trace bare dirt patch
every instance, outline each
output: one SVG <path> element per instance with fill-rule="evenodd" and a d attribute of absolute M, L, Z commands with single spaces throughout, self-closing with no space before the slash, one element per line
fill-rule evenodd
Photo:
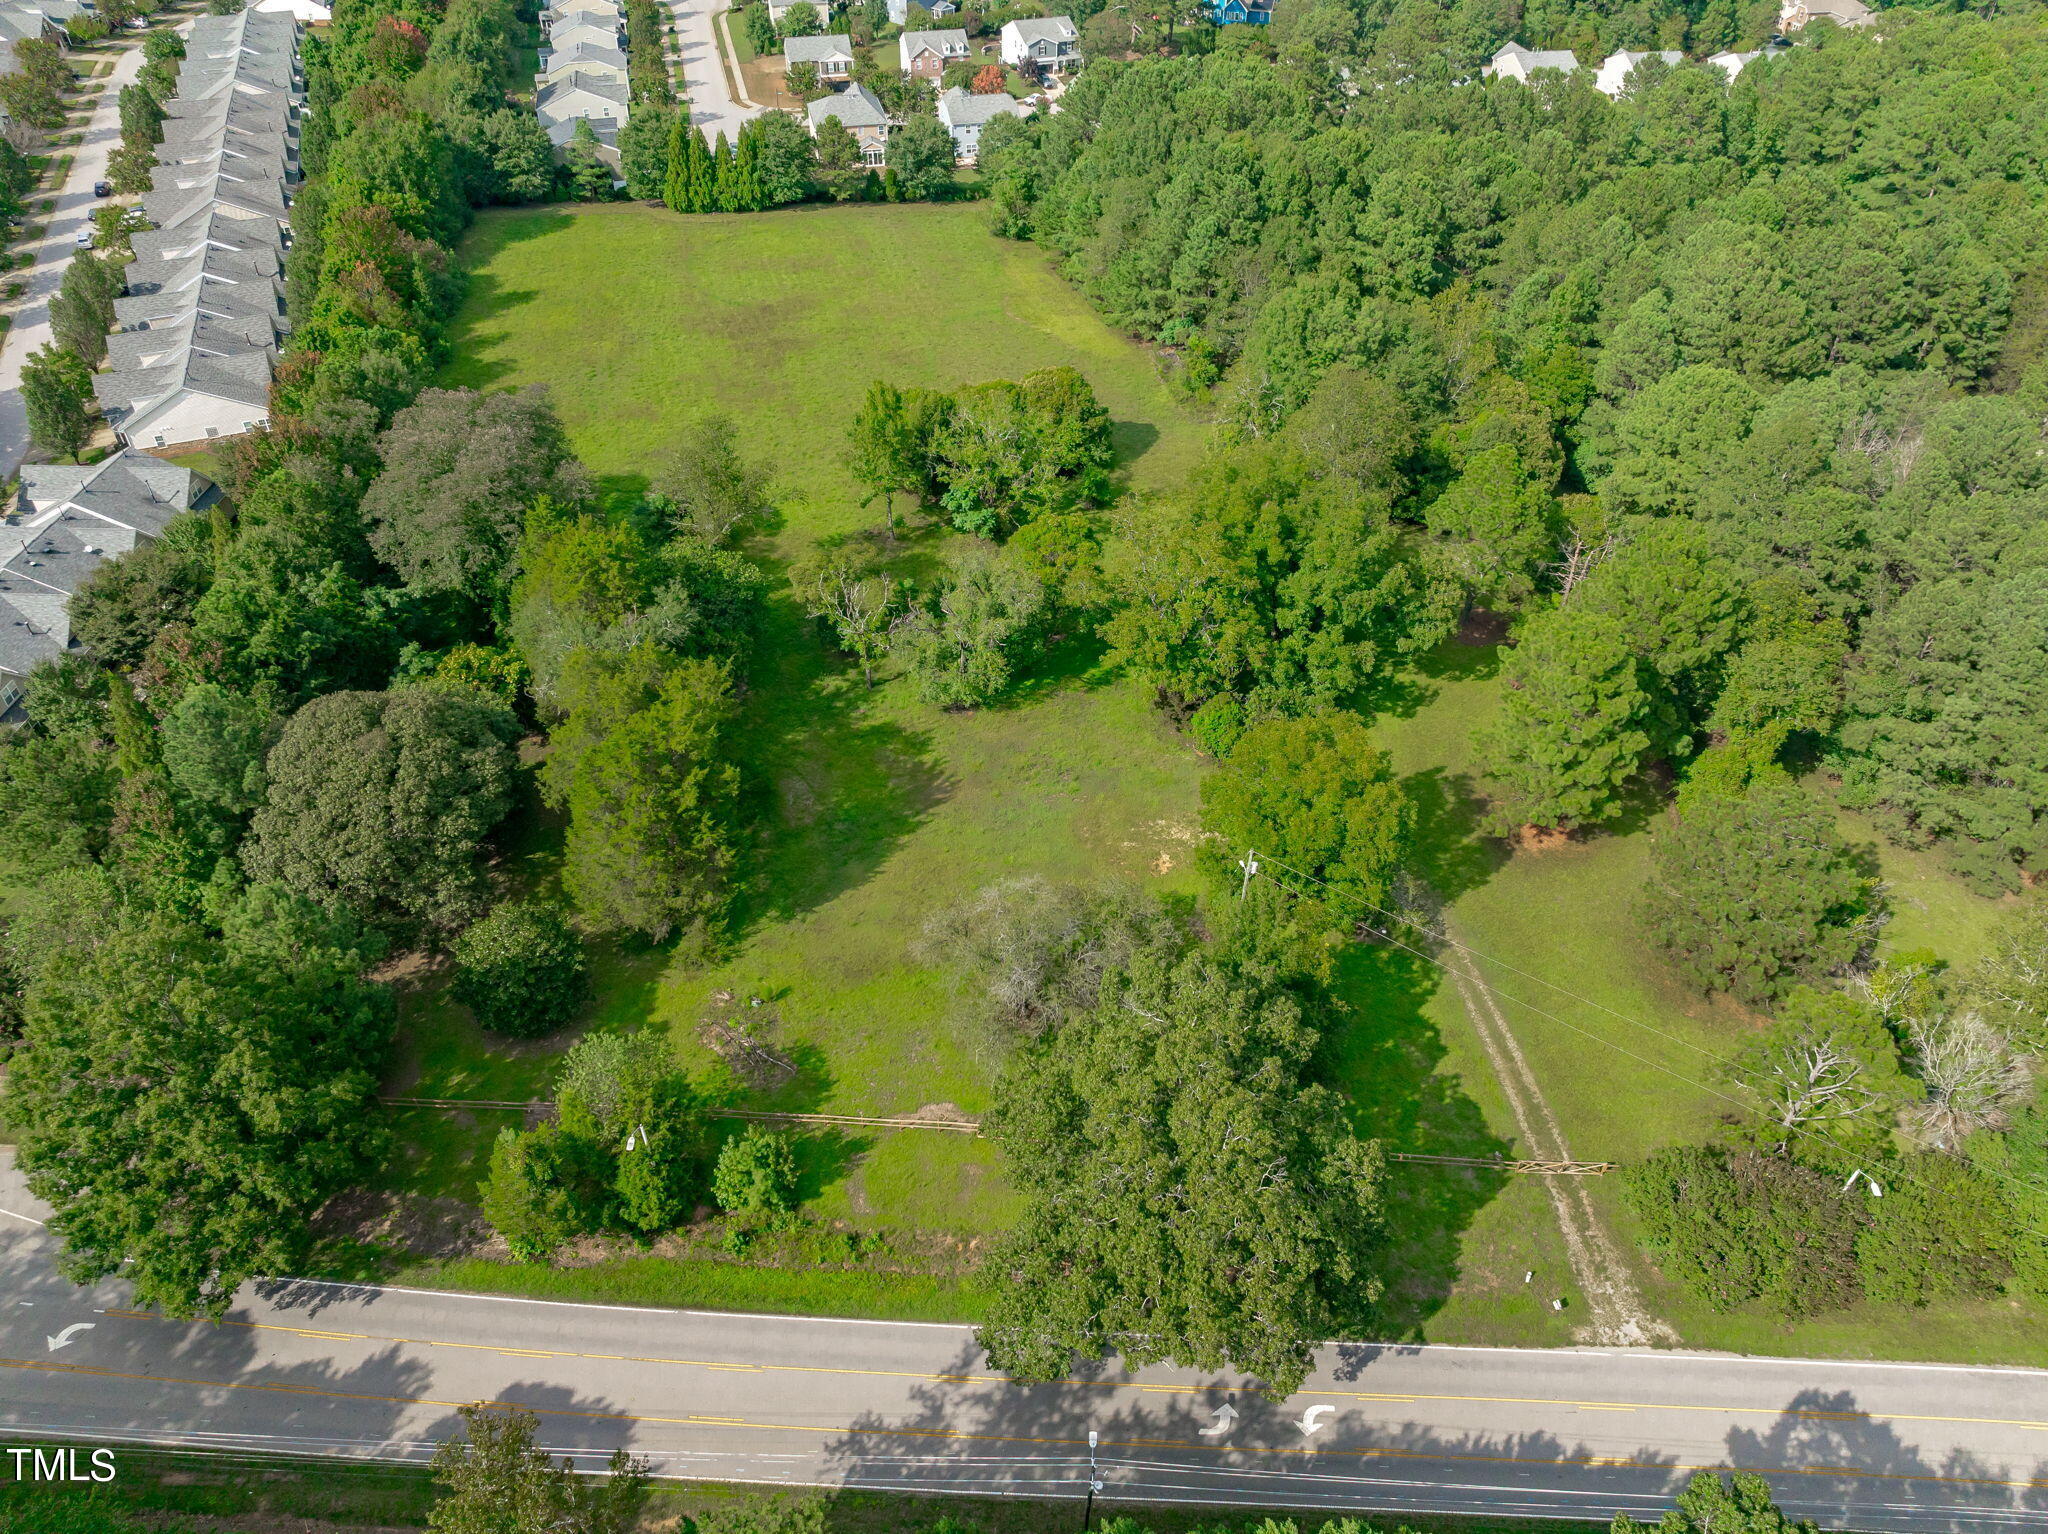
<path fill-rule="evenodd" d="M 1540 854 L 1559 850 L 1571 844 L 1572 836 L 1567 830 L 1525 824 L 1517 829 L 1511 839 L 1516 851 L 1531 854 Z"/>
<path fill-rule="evenodd" d="M 340 1193 L 323 1208 L 316 1223 L 320 1232 L 398 1248 L 412 1254 L 433 1259 L 509 1255 L 503 1244 L 474 1207 L 456 1199 L 361 1189 Z"/>
<path fill-rule="evenodd" d="M 1509 622 L 1504 616 L 1488 609 L 1476 607 L 1466 613 L 1455 635 L 1456 644 L 1474 647 L 1490 647 L 1505 643 L 1509 630 Z"/>

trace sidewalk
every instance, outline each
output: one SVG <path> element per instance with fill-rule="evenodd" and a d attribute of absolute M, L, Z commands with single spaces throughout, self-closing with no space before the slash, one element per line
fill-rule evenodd
<path fill-rule="evenodd" d="M 28 448 L 26 416 L 19 385 L 25 359 L 50 340 L 49 305 L 75 252 L 77 232 L 92 227 L 91 214 L 101 201 L 93 196 L 93 184 L 106 176 L 109 156 L 120 144 L 118 100 L 121 87 L 136 80 L 144 63 L 141 42 L 146 33 L 130 34 L 111 74 L 85 84 L 97 87 L 77 146 L 51 152 L 71 154 L 72 160 L 30 268 L 18 268 L 3 275 L 6 282 L 27 281 L 26 292 L 12 305 L 13 323 L 0 342 L 0 480 L 14 476 Z M 31 195 L 31 207 L 48 200 L 49 193 Z"/>

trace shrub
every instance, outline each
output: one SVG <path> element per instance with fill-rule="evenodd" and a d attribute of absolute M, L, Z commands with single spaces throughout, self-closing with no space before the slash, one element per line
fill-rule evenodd
<path fill-rule="evenodd" d="M 582 942 L 559 907 L 539 901 L 523 900 L 504 903 L 460 935 L 454 946 L 456 969 L 453 997 L 473 1012 L 479 1024 L 490 1032 L 530 1039 L 554 1032 L 572 1019 L 590 995 Z"/>
<path fill-rule="evenodd" d="M 689 1220 L 703 1189 L 703 1169 L 695 1137 L 656 1127 L 643 1137 L 636 1135 L 631 1148 L 620 1156 L 614 1187 L 618 1200 L 619 1217 L 628 1225 L 649 1235 L 675 1228 Z"/>
<path fill-rule="evenodd" d="M 551 1122 L 527 1133 L 505 1128 L 494 1145 L 488 1174 L 479 1192 L 483 1215 L 506 1241 L 513 1255 L 523 1260 L 541 1259 L 568 1240 L 602 1226 L 606 1210 L 605 1181 L 597 1148 Z"/>
<path fill-rule="evenodd" d="M 1867 1227 L 1856 1238 L 1855 1252 L 1867 1297 L 1923 1306 L 1935 1299 L 1981 1299 L 1997 1294 L 2012 1276 L 2015 1213 L 1995 1183 L 1967 1163 L 1935 1154 L 1916 1157 L 1884 1184 L 1884 1197 L 1869 1202 Z"/>
<path fill-rule="evenodd" d="M 719 1153 L 712 1179 L 712 1193 L 720 1208 L 738 1214 L 782 1214 L 794 1209 L 796 1192 L 796 1165 L 790 1137 L 752 1127 L 726 1144 Z"/>
<path fill-rule="evenodd" d="M 1642 1223 L 1644 1239 L 1668 1275 L 1721 1312 L 1757 1301 L 1790 1318 L 1843 1308 L 1858 1299 L 1857 1230 L 1864 1216 L 1858 1202 L 1842 1197 L 1833 1179 L 1785 1159 L 1697 1146 L 1664 1149 L 1623 1174 L 1624 1193 Z"/>

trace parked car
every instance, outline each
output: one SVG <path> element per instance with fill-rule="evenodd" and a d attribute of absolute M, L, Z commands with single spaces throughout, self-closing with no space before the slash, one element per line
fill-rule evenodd
<path fill-rule="evenodd" d="M 91 249 L 94 244 L 94 232 L 90 229 L 82 229 L 75 237 L 75 245 L 81 249 Z"/>
<path fill-rule="evenodd" d="M 109 197 L 114 192 L 110 180 L 102 179 L 95 182 L 93 190 L 94 196 L 100 198 Z"/>

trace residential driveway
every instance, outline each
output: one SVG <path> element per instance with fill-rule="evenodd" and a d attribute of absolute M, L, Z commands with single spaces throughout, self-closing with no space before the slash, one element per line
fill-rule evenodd
<path fill-rule="evenodd" d="M 759 106 L 743 106 L 734 98 L 714 36 L 714 18 L 724 5 L 724 0 L 672 0 L 691 122 L 713 141 L 723 132 L 731 142 L 745 121 L 761 114 Z"/>
<path fill-rule="evenodd" d="M 75 253 L 78 230 L 91 227 L 91 212 L 99 204 L 92 191 L 94 183 L 106 176 L 108 157 L 120 144 L 118 97 L 121 86 L 136 81 L 144 62 L 141 41 L 148 34 L 136 33 L 116 59 L 113 74 L 100 79 L 79 146 L 70 150 L 72 162 L 31 268 L 6 273 L 2 281 L 27 280 L 27 290 L 14 307 L 14 322 L 0 342 L 0 479 L 14 476 L 29 445 L 25 409 L 19 390 L 23 362 L 50 339 L 49 300 L 58 291 L 67 265 Z"/>

